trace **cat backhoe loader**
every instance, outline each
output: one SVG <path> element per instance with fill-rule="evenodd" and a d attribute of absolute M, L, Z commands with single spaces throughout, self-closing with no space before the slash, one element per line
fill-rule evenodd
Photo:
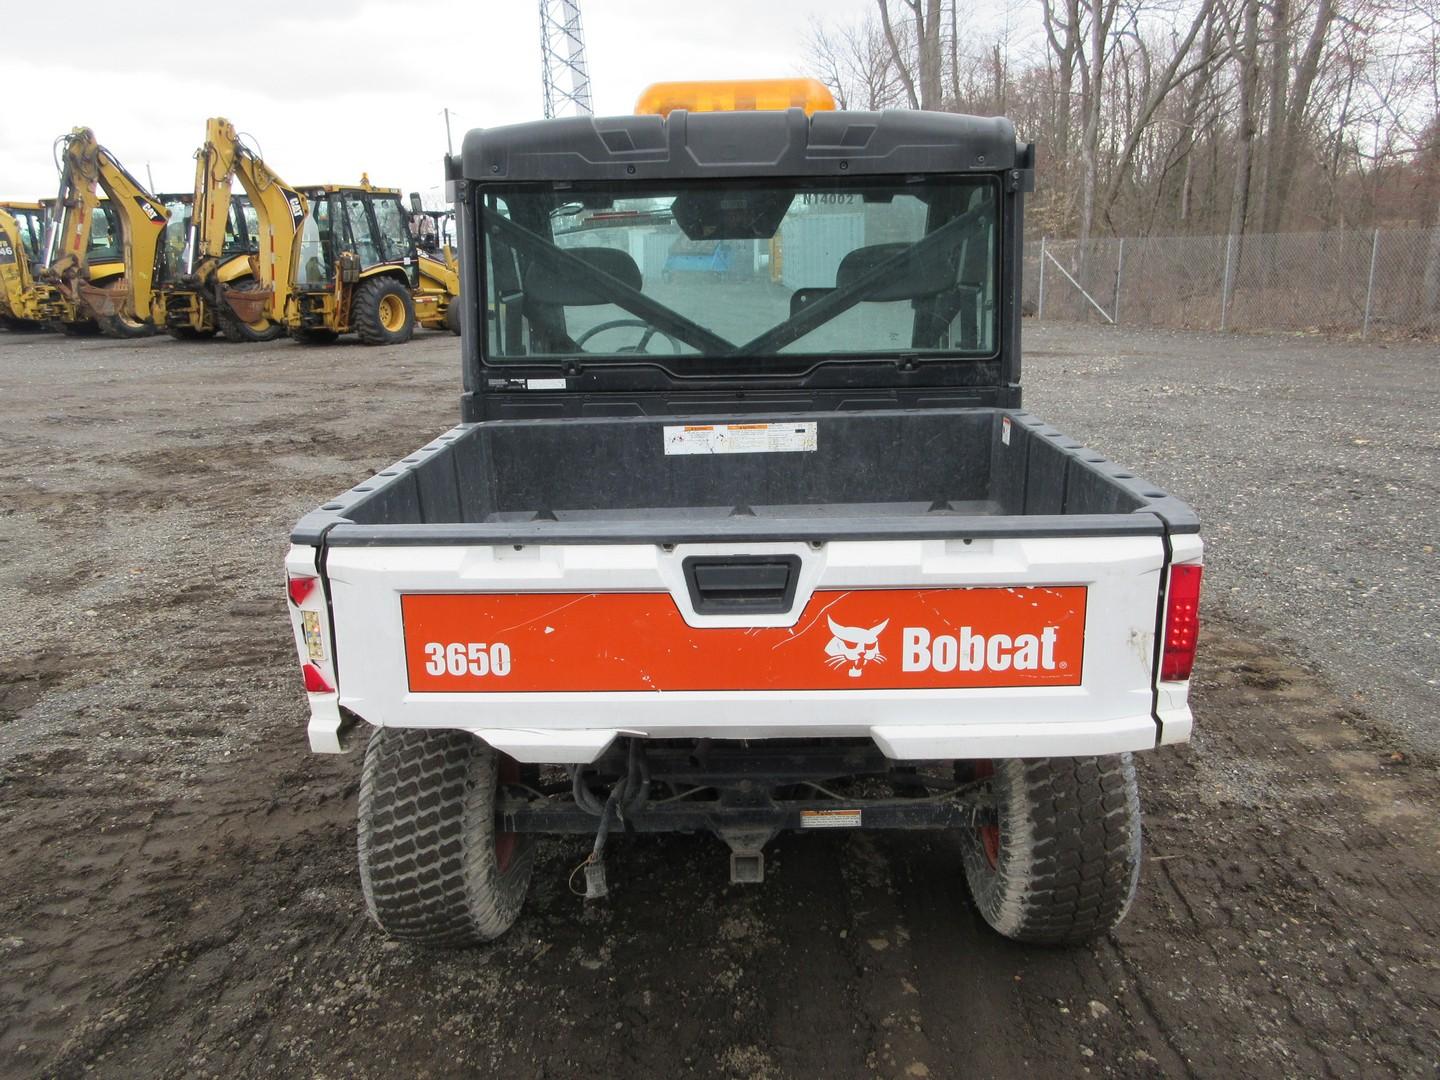
<path fill-rule="evenodd" d="M 410 340 L 416 325 L 444 329 L 451 301 L 459 295 L 458 275 L 441 261 L 420 256 L 398 189 L 373 187 L 366 176 L 358 186 L 326 185 L 301 188 L 310 201 L 311 212 L 305 223 L 286 320 L 292 336 L 305 344 L 332 342 L 342 333 L 353 332 L 366 344 L 398 344 Z"/>
<path fill-rule="evenodd" d="M 169 215 L 160 201 L 143 188 L 95 138 L 90 128 L 78 127 L 62 140 L 60 189 L 41 253 L 42 278 L 55 286 L 70 303 L 93 314 L 103 332 L 122 337 L 147 336 L 155 331 L 150 319 L 150 300 L 156 257 Z M 119 228 L 123 252 L 122 275 L 116 276 L 96 274 L 91 263 L 92 240 L 98 211 L 103 212 L 100 191 L 108 195 L 108 205 Z"/>
<path fill-rule="evenodd" d="M 58 328 L 71 335 L 99 334 L 101 328 L 88 309 L 64 295 L 53 283 L 43 280 L 41 260 L 48 225 L 54 208 L 54 200 L 0 202 L 0 245 L 9 252 L 0 251 L 0 325 L 12 330 Z M 102 286 L 112 284 L 124 276 L 123 254 L 119 246 L 120 231 L 114 209 L 106 198 L 93 210 L 87 258 L 91 281 Z"/>
<path fill-rule="evenodd" d="M 30 287 L 30 268 L 43 240 L 44 228 L 44 209 L 39 202 L 0 202 L 0 325 L 12 330 L 37 328 L 40 321 L 26 317 L 25 296 Z"/>
<path fill-rule="evenodd" d="M 186 340 L 211 337 L 221 330 L 212 316 L 217 307 L 188 295 L 193 289 L 180 286 L 189 252 L 188 240 L 191 234 L 194 202 L 193 193 L 159 195 L 170 215 L 156 268 L 156 289 L 153 302 L 153 319 L 176 339 Z M 231 288 L 252 292 L 256 274 L 251 255 L 259 250 L 260 237 L 259 216 L 244 194 L 234 192 L 225 226 L 220 260 L 212 275 L 216 289 L 222 297 Z M 173 300 L 173 320 L 167 325 L 166 300 Z M 228 303 L 221 303 L 218 310 L 229 308 Z"/>
<path fill-rule="evenodd" d="M 308 210 L 304 196 L 284 183 L 253 150 L 243 144 L 233 125 L 222 117 L 207 120 L 205 143 L 196 154 L 195 192 L 180 230 L 172 226 L 161 263 L 162 280 L 155 299 L 154 319 L 178 339 L 208 336 L 218 331 L 231 341 L 267 341 L 284 334 L 284 315 L 299 230 Z M 239 201 L 232 187 L 238 178 L 248 201 Z"/>

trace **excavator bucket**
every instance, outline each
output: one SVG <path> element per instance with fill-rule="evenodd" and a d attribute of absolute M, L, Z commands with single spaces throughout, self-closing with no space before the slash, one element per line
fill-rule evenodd
<path fill-rule="evenodd" d="M 225 300 L 240 321 L 248 324 L 257 322 L 265 317 L 274 294 L 274 288 L 265 285 L 244 289 L 223 289 L 223 296 Z"/>
<path fill-rule="evenodd" d="M 128 286 L 123 279 L 109 286 L 98 286 L 82 281 L 76 283 L 76 290 L 83 305 L 91 311 L 96 318 L 104 319 L 122 314 L 129 292 Z"/>

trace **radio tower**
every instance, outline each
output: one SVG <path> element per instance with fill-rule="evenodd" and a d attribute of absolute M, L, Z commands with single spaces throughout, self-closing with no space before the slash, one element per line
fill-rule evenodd
<path fill-rule="evenodd" d="M 578 0 L 540 0 L 542 71 L 544 98 L 544 115 L 547 119 L 568 114 L 580 116 L 593 114 L 591 93 Z"/>

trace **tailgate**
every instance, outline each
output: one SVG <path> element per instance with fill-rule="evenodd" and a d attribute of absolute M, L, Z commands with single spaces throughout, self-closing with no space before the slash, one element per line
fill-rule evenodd
<path fill-rule="evenodd" d="M 523 761 L 591 761 L 622 730 L 654 737 L 758 738 L 868 736 L 894 759 L 931 759 L 1107 753 L 1156 745 L 1154 669 L 1157 606 L 1165 549 L 1161 536 L 836 542 L 811 544 L 333 547 L 326 554 L 340 704 L 373 724 L 467 729 Z"/>

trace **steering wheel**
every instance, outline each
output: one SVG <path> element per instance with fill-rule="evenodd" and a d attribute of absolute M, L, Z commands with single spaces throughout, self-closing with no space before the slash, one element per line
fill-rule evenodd
<path fill-rule="evenodd" d="M 637 327 L 645 331 L 637 344 L 616 350 L 620 353 L 645 353 L 649 343 L 658 332 L 669 344 L 673 355 L 679 355 L 683 348 L 682 343 L 665 331 L 641 319 L 635 318 L 626 318 L 604 322 L 593 327 L 582 333 L 576 341 L 577 347 L 583 348 L 588 340 L 602 332 L 614 329 L 628 327 Z"/>

